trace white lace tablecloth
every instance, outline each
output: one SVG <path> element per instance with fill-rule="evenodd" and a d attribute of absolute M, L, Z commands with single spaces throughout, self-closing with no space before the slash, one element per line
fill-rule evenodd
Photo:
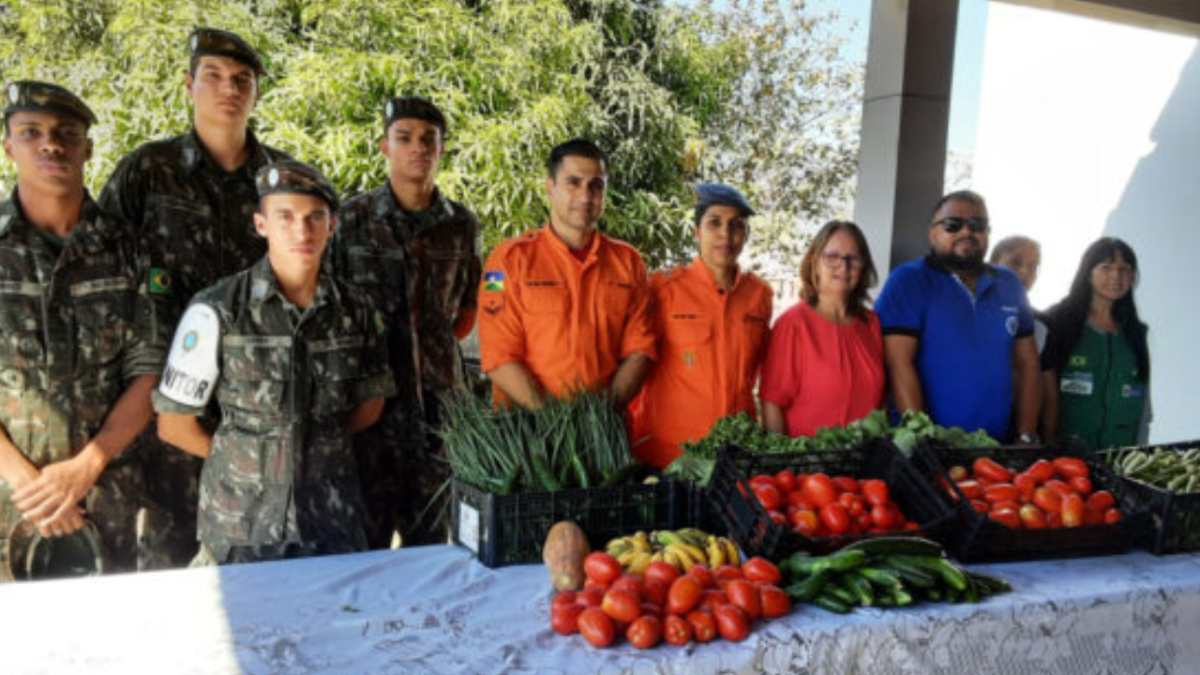
<path fill-rule="evenodd" d="M 1200 554 L 1157 557 L 1142 553 L 1113 557 L 983 566 L 977 568 L 1009 580 L 1018 590 L 977 605 L 925 605 L 899 610 L 862 610 L 840 617 L 806 605 L 785 619 L 762 623 L 742 644 L 723 642 L 639 651 L 627 645 L 603 650 L 592 649 L 579 636 L 557 637 L 548 628 L 549 577 L 540 565 L 488 570 L 459 547 L 435 546 L 285 562 L 0 586 L 0 675 L 65 674 L 198 673 L 377 675 L 397 673 L 687 673 L 841 673 L 1051 674 L 1200 673 Z"/>

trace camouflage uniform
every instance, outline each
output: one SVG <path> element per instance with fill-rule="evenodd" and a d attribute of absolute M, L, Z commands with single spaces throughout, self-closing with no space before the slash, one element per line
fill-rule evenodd
<path fill-rule="evenodd" d="M 372 546 L 388 546 L 393 528 L 399 530 L 406 545 L 446 542 L 447 534 L 445 494 L 434 500 L 450 473 L 439 438 L 421 429 L 420 418 L 431 432 L 439 423 L 438 397 L 462 382 L 463 367 L 456 331 L 473 326 L 481 267 L 477 249 L 480 225 L 468 209 L 435 191 L 429 208 L 416 212 L 406 211 L 398 204 L 389 184 L 348 201 L 340 213 L 341 223 L 332 243 L 334 263 L 343 277 L 366 290 L 387 319 L 391 344 L 392 364 L 401 392 L 389 401 L 383 421 L 354 439 L 364 475 L 373 477 L 366 487 L 372 518 Z"/>
<path fill-rule="evenodd" d="M 101 206 L 125 218 L 138 232 L 149 267 L 170 285 L 156 284 L 154 299 L 167 323 L 165 330 L 169 334 L 183 309 L 197 292 L 234 273 L 244 270 L 266 253 L 266 242 L 255 231 L 252 217 L 259 203 L 253 179 L 259 168 L 289 155 L 258 142 L 252 132 L 247 131 L 248 157 L 242 167 L 228 174 L 213 160 L 194 131 L 166 140 L 144 144 L 121 160 L 100 197 Z M 196 499 L 201 461 L 159 441 L 152 423 L 138 442 L 146 474 L 146 517 L 139 549 L 139 569 L 159 569 L 186 565 L 196 553 Z"/>
<path fill-rule="evenodd" d="M 219 369 L 214 396 L 222 412 L 201 477 L 198 533 L 206 556 L 218 563 L 364 550 L 366 546 L 359 481 L 347 427 L 349 415 L 359 403 L 396 393 L 388 365 L 384 327 L 367 298 L 322 272 L 316 296 L 308 309 L 297 309 L 281 292 L 266 256 L 248 270 L 227 278 L 194 297 L 190 311 L 201 304 L 214 311 L 220 326 Z M 183 336 L 177 335 L 164 379 L 154 397 L 156 411 L 200 415 L 205 407 L 185 405 L 163 394 L 173 387 L 171 364 Z"/>
<path fill-rule="evenodd" d="M 109 412 L 135 376 L 160 372 L 166 342 L 153 339 L 151 306 L 125 226 L 104 212 L 86 195 L 80 218 L 69 237 L 59 243 L 24 218 L 15 194 L 0 205 L 0 423 L 18 449 L 38 468 L 71 458 L 97 434 Z M 105 551 L 105 569 L 113 571 L 134 570 L 136 558 L 135 524 L 141 473 L 137 463 L 124 452 L 108 465 L 84 500 L 85 508 L 100 533 Z M 0 480 L 0 552 L 6 545 L 5 537 L 22 516 L 12 504 L 10 486 Z"/>

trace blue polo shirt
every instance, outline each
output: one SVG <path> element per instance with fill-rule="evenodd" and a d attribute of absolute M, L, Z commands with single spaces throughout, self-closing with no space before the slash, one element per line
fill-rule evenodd
<path fill-rule="evenodd" d="M 941 426 L 959 426 L 970 432 L 981 428 L 998 441 L 1008 440 L 1013 404 L 1012 356 L 1015 339 L 1033 334 L 1034 318 L 1019 278 L 1006 268 L 990 266 L 978 277 L 975 295 L 953 274 L 928 258 L 911 261 L 893 270 L 875 305 L 884 335 L 901 334 L 919 338 L 915 364 L 921 381 L 926 409 L 933 421 Z"/>

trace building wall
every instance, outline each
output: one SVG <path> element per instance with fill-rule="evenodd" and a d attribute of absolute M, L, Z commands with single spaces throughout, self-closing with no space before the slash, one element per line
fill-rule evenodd
<path fill-rule="evenodd" d="M 1200 337 L 1200 285 L 1194 270 L 1200 266 L 1200 39 L 1032 8 L 993 2 L 989 8 L 972 184 L 988 199 L 993 225 L 993 241 L 1010 234 L 1026 234 L 1042 241 L 1043 255 L 1040 279 L 1030 295 L 1033 305 L 1044 308 L 1064 297 L 1084 248 L 1099 236 L 1117 236 L 1127 241 L 1138 254 L 1142 277 L 1134 292 L 1143 318 L 1150 326 L 1154 420 L 1151 431 L 1152 442 L 1200 439 L 1200 354 L 1194 346 Z"/>

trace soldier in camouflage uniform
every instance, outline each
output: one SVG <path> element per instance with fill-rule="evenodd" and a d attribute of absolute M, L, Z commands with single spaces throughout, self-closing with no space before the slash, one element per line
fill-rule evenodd
<path fill-rule="evenodd" d="M 64 536 L 86 526 L 98 530 L 103 550 L 102 566 L 111 571 L 133 570 L 136 558 L 135 524 L 141 469 L 122 452 L 151 418 L 150 395 L 163 359 L 164 343 L 149 340 L 149 303 L 125 225 L 99 209 L 83 187 L 83 168 L 93 149 L 86 132 L 96 118 L 81 100 L 57 85 L 26 81 L 14 83 L 5 90 L 5 152 L 18 165 L 17 189 L 0 208 L 0 560 L 12 544 L 7 536 L 24 517 L 45 536 Z"/>
<path fill-rule="evenodd" d="M 163 309 L 168 337 L 174 328 L 174 322 L 195 293 L 225 277 L 245 269 L 266 254 L 266 244 L 254 231 L 253 214 L 258 206 L 253 177 L 260 168 L 273 161 L 291 157 L 258 141 L 247 124 L 258 97 L 258 80 L 266 71 L 254 50 L 237 34 L 211 29 L 197 29 L 190 38 L 191 61 L 185 84 L 194 106 L 194 127 L 184 135 L 140 146 L 119 163 L 101 195 L 100 205 L 122 216 L 137 229 L 149 261 L 152 297 Z M 196 553 L 196 505 L 200 460 L 160 444 L 152 426 L 139 443 L 147 480 L 146 513 L 139 550 L 139 568 L 156 569 L 186 565 Z"/>
<path fill-rule="evenodd" d="M 349 435 L 373 425 L 395 387 L 388 364 L 384 322 L 365 295 L 324 272 L 320 260 L 333 228 L 338 199 L 333 187 L 314 168 L 287 160 L 269 165 L 258 172 L 260 212 L 255 215 L 256 228 L 269 242 L 269 254 L 247 270 L 231 276 L 196 295 L 180 322 L 154 403 L 163 440 L 205 459 L 201 480 L 198 530 L 202 548 L 194 564 L 243 562 L 365 550 L 366 542 L 360 486 Z M 211 436 L 197 419 L 211 399 L 221 407 L 221 421 Z"/>
<path fill-rule="evenodd" d="M 388 547 L 394 530 L 400 532 L 404 545 L 443 543 L 447 540 L 447 499 L 441 490 L 450 473 L 439 438 L 433 434 L 440 422 L 440 396 L 462 383 L 463 365 L 458 341 L 471 333 L 475 322 L 477 290 L 482 268 L 478 252 L 479 226 L 473 214 L 459 203 L 444 197 L 435 184 L 446 128 L 445 116 L 430 102 L 417 96 L 387 100 L 383 113 L 384 136 L 379 149 L 389 162 L 389 182 L 347 202 L 333 247 L 335 265 L 339 274 L 367 291 L 388 321 L 393 368 L 401 393 L 390 400 L 382 423 L 354 440 L 360 463 L 368 482 L 364 487 L 372 517 L 371 546 Z M 412 379 L 405 375 L 412 372 L 413 348 L 417 371 Z"/>

